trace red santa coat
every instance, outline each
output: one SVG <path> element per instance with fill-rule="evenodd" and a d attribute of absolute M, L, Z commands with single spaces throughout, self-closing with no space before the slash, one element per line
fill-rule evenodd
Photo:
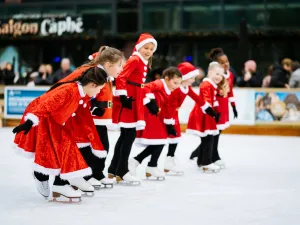
<path fill-rule="evenodd" d="M 62 179 L 69 179 L 86 176 L 91 174 L 91 170 L 87 165 L 80 152 L 71 134 L 70 120 L 76 111 L 78 116 L 80 116 L 80 109 L 91 99 L 84 94 L 82 86 L 78 83 L 67 83 L 69 84 L 64 84 L 46 93 L 32 101 L 25 110 L 24 115 L 21 121 L 21 124 L 28 119 L 33 121 L 33 126 L 27 135 L 22 132 L 16 134 L 14 141 L 17 150 L 24 155 L 27 156 L 35 157 L 34 164 L 34 170 L 49 175 L 56 175 L 60 174 Z M 88 131 L 81 128 L 83 133 L 88 133 Z"/>
<path fill-rule="evenodd" d="M 144 129 L 146 125 L 144 115 L 144 109 L 143 100 L 144 96 L 143 83 L 145 82 L 148 69 L 147 65 L 148 61 L 141 56 L 139 52 L 134 52 L 132 56 L 128 60 L 124 66 L 122 71 L 116 79 L 116 88 L 113 99 L 113 111 L 112 115 L 113 123 L 118 125 L 119 127 L 128 128 L 136 128 L 137 130 Z M 120 101 L 119 95 L 125 95 L 129 97 L 131 96 L 134 100 L 132 104 L 132 109 L 123 108 Z M 141 86 L 132 85 L 127 82 L 132 82 Z"/>
<path fill-rule="evenodd" d="M 181 132 L 179 119 L 178 112 L 186 97 L 187 96 L 191 97 L 202 110 L 203 113 L 206 114 L 205 110 L 209 107 L 209 104 L 206 102 L 195 93 L 190 86 L 186 87 L 181 86 L 172 92 L 168 102 L 167 103 L 164 112 L 164 122 L 167 124 L 173 124 L 176 130 L 177 136 L 173 136 L 173 135 L 168 137 L 168 142 L 172 144 L 177 143 L 179 143 L 181 136 Z"/>
<path fill-rule="evenodd" d="M 204 137 L 208 135 L 215 135 L 219 134 L 219 131 L 217 130 L 216 123 L 215 119 L 208 115 L 203 113 L 203 112 L 199 105 L 196 103 L 193 109 L 190 114 L 187 127 L 187 133 L 195 135 L 202 137 Z M 209 78 L 205 78 L 202 83 L 201 82 L 200 89 L 199 98 L 210 106 L 216 105 L 216 93 L 217 85 L 210 80 Z"/>
<path fill-rule="evenodd" d="M 161 145 L 167 144 L 167 133 L 166 126 L 163 121 L 164 120 L 163 115 L 163 110 L 165 106 L 169 99 L 171 92 L 168 88 L 166 84 L 164 79 L 160 79 L 162 80 L 157 80 L 149 83 L 145 85 L 145 89 L 146 97 L 144 101 L 145 104 L 150 101 L 149 98 L 155 98 L 157 104 L 160 109 L 159 116 L 154 115 L 150 114 L 148 109 L 145 109 L 145 116 L 146 126 L 144 130 L 137 131 L 135 143 L 140 146 L 155 145 Z"/>
<path fill-rule="evenodd" d="M 218 131 L 219 130 L 224 130 L 230 126 L 229 117 L 229 103 L 230 101 L 231 105 L 235 105 L 235 101 L 233 92 L 234 76 L 232 72 L 231 71 L 227 71 L 227 74 L 224 75 L 225 79 L 227 79 L 228 83 L 229 83 L 230 91 L 229 91 L 227 96 L 225 97 L 219 94 L 221 93 L 218 90 L 216 98 L 218 102 L 218 104 L 216 107 L 216 111 L 220 112 L 220 119 L 217 124 Z"/>

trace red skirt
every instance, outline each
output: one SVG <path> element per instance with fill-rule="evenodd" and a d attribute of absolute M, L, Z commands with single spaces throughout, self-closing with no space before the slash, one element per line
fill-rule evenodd
<path fill-rule="evenodd" d="M 230 126 L 229 117 L 229 106 L 228 97 L 225 97 L 217 96 L 216 99 L 218 102 L 219 103 L 218 110 L 220 113 L 220 119 L 218 123 L 217 124 L 217 129 L 220 130 L 224 130 Z"/>

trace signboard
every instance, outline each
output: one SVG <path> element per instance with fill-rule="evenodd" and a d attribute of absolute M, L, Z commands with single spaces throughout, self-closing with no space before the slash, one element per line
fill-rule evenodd
<path fill-rule="evenodd" d="M 4 90 L 4 117 L 7 118 L 17 119 L 21 119 L 26 108 L 30 102 L 44 93 L 50 88 L 46 87 L 35 87 L 31 88 L 14 86 L 6 86 Z"/>
<path fill-rule="evenodd" d="M 255 96 L 255 115 L 256 123 L 264 123 L 295 124 L 300 124 L 300 92 L 290 90 L 286 91 L 279 91 L 272 89 L 268 90 L 267 88 L 262 91 L 256 91 Z"/>

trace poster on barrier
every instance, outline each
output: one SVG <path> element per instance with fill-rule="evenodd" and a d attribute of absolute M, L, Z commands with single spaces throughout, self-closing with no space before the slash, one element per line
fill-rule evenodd
<path fill-rule="evenodd" d="M 291 90 L 289 91 L 278 91 L 273 89 L 269 89 L 271 90 L 256 91 L 255 96 L 255 115 L 256 123 L 269 123 L 290 124 L 300 124 L 300 92 Z"/>
<path fill-rule="evenodd" d="M 6 86 L 4 90 L 4 118 L 17 119 L 21 119 L 26 108 L 30 102 L 44 93 L 50 88 L 48 87 L 28 87 L 22 86 L 24 87 L 18 86 Z"/>
<path fill-rule="evenodd" d="M 243 89 L 235 88 L 234 90 L 234 94 L 236 103 L 236 107 L 238 112 L 238 118 L 236 119 L 233 118 L 233 114 L 231 106 L 229 104 L 230 122 L 231 124 L 240 125 L 254 125 L 255 123 L 255 112 L 254 97 L 255 91 L 250 89 Z M 189 115 L 195 104 L 193 100 L 189 97 L 187 97 L 180 108 L 179 113 L 179 119 L 181 124 L 187 124 L 188 122 Z M 199 88 L 193 88 L 194 92 L 198 94 L 199 94 Z"/>

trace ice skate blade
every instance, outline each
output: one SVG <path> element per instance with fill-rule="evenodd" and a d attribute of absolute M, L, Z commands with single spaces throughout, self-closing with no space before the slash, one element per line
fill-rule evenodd
<path fill-rule="evenodd" d="M 53 192 L 53 197 L 48 202 L 56 203 L 73 204 L 77 204 L 82 202 L 81 197 L 68 197 L 59 193 Z"/>
<path fill-rule="evenodd" d="M 165 177 L 155 177 L 150 174 L 151 173 L 146 173 L 146 179 L 150 181 L 164 181 L 165 179 Z"/>
<path fill-rule="evenodd" d="M 172 176 L 183 176 L 184 174 L 184 172 L 176 172 L 164 169 L 166 170 L 163 171 L 167 174 L 165 175 Z"/>
<path fill-rule="evenodd" d="M 126 181 L 121 178 L 117 176 L 116 179 L 116 184 L 126 186 L 138 186 L 142 183 L 139 181 Z"/>
<path fill-rule="evenodd" d="M 205 168 L 201 167 L 203 168 L 201 168 L 204 173 L 207 172 L 209 172 L 216 173 L 220 171 L 220 169 L 216 169 L 212 170 Z"/>

